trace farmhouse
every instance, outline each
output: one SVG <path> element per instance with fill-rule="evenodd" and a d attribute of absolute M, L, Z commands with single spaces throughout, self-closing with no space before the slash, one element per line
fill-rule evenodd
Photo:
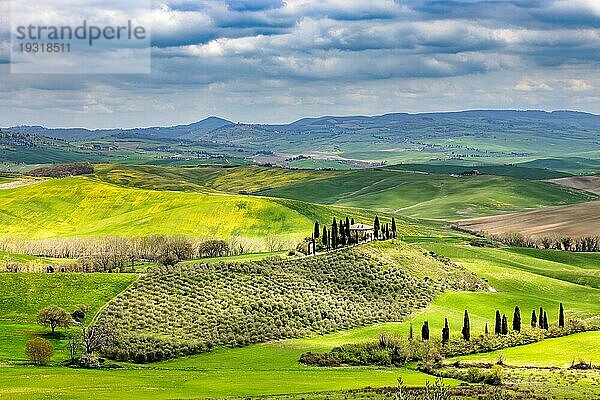
<path fill-rule="evenodd" d="M 361 223 L 358 223 L 350 225 L 350 231 L 351 237 L 357 238 L 357 241 L 372 240 L 374 232 L 374 227 L 372 226 Z"/>

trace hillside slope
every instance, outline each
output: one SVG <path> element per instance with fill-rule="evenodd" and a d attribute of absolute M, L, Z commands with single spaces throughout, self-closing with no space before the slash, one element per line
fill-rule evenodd
<path fill-rule="evenodd" d="M 490 234 L 520 233 L 526 235 L 538 237 L 547 236 L 567 236 L 571 237 L 594 236 L 600 236 L 600 201 L 594 201 L 585 203 L 559 207 L 549 207 L 525 213 L 504 215 L 470 219 L 460 221 L 458 225 L 468 230 Z"/>
<path fill-rule="evenodd" d="M 236 346 L 278 339 L 306 336 L 312 333 L 323 333 L 381 322 L 401 320 L 415 310 L 425 307 L 437 294 L 448 288 L 472 290 L 485 287 L 485 283 L 469 272 L 452 264 L 446 265 L 408 245 L 399 243 L 374 243 L 320 256 L 293 260 L 267 260 L 237 264 L 202 264 L 153 269 L 131 288 L 109 304 L 100 315 L 100 323 L 115 328 L 120 334 L 112 345 L 105 349 L 106 354 L 116 358 L 145 362 L 211 350 L 213 346 L 226 345 Z M 417 267 L 428 274 L 424 278 L 410 272 Z"/>
<path fill-rule="evenodd" d="M 209 190 L 189 192 L 141 189 L 115 185 L 85 177 L 53 179 L 35 185 L 0 191 L 0 237 L 18 237 L 26 239 L 37 239 L 63 237 L 134 236 L 156 234 L 180 234 L 197 237 L 215 237 L 225 239 L 236 237 L 263 240 L 273 234 L 286 245 L 295 246 L 299 240 L 310 234 L 315 220 L 328 223 L 334 216 L 341 217 L 349 216 L 361 221 L 372 221 L 376 213 L 366 210 L 315 205 L 291 200 L 221 193 Z M 398 220 L 399 231 L 403 233 L 415 233 L 417 228 L 413 222 Z"/>
<path fill-rule="evenodd" d="M 543 206 L 569 204 L 595 199 L 595 195 L 582 193 L 545 182 L 531 181 L 499 176 L 468 176 L 462 177 L 381 170 L 356 170 L 358 171 L 339 172 L 326 179 L 301 181 L 277 188 L 264 190 L 257 193 L 275 197 L 282 197 L 324 204 L 330 204 L 379 209 L 413 217 L 445 219 L 456 219 L 467 216 L 480 216 L 535 209 Z"/>
<path fill-rule="evenodd" d="M 282 233 L 293 235 L 310 231 L 311 221 L 304 216 L 279 205 L 267 199 L 260 199 L 236 195 L 171 192 L 124 188 L 83 178 L 54 179 L 35 185 L 0 192 L 0 222 L 3 227 L 2 235 L 35 238 L 114 235 L 173 234 L 177 233 L 198 236 L 214 235 L 228 237 L 234 234 L 256 237 L 273 233 Z M 322 207 L 321 212 L 327 211 Z"/>

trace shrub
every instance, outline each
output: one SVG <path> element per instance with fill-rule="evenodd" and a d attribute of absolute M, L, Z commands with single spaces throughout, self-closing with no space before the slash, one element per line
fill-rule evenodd
<path fill-rule="evenodd" d="M 409 392 L 403 384 L 402 378 L 398 378 L 398 390 L 394 396 L 394 400 L 450 400 L 451 398 L 449 387 L 443 384 L 443 378 L 437 377 L 433 385 L 427 380 L 424 392 Z"/>
<path fill-rule="evenodd" d="M 92 354 L 84 354 L 79 358 L 78 362 L 78 366 L 88 369 L 97 369 L 101 367 L 101 359 Z"/>
<path fill-rule="evenodd" d="M 47 365 L 50 361 L 52 357 L 53 351 L 53 347 L 49 340 L 37 337 L 39 338 L 32 339 L 27 342 L 25 351 L 28 358 L 33 364 L 38 365 Z"/>
<path fill-rule="evenodd" d="M 160 264 L 164 266 L 173 266 L 177 264 L 180 260 L 174 252 L 165 252 L 158 256 L 158 257 L 156 261 Z"/>
<path fill-rule="evenodd" d="M 77 322 L 80 323 L 85 319 L 85 313 L 83 310 L 79 309 L 76 310 L 71 313 L 71 315 L 72 319 Z"/>

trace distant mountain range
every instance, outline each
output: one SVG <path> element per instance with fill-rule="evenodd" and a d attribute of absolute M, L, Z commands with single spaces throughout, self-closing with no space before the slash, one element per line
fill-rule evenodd
<path fill-rule="evenodd" d="M 107 129 L 93 130 L 82 128 L 48 128 L 41 126 L 20 126 L 5 128 L 3 130 L 37 135 L 69 141 L 82 141 L 126 134 L 143 135 L 159 138 L 172 139 L 199 140 L 210 140 L 210 133 L 216 131 L 225 129 L 230 130 L 238 127 L 241 134 L 250 131 L 254 128 L 259 131 L 295 132 L 324 127 L 348 129 L 383 128 L 389 129 L 403 125 L 435 125 L 452 123 L 477 120 L 500 124 L 508 122 L 548 122 L 574 124 L 580 124 L 587 127 L 600 128 L 600 115 L 574 111 L 554 111 L 550 112 L 534 110 L 521 111 L 515 110 L 470 110 L 468 111 L 412 114 L 406 113 L 395 113 L 373 116 L 325 116 L 314 118 L 304 118 L 288 124 L 238 124 L 219 117 L 213 116 L 191 124 L 162 127 L 156 127 L 125 129 Z"/>
<path fill-rule="evenodd" d="M 563 111 L 474 110 L 459 112 L 410 114 L 398 113 L 370 116 L 326 116 L 315 118 L 304 118 L 289 124 L 252 124 L 236 123 L 214 116 L 188 125 L 126 129 L 93 130 L 78 128 L 51 129 L 39 126 L 22 126 L 0 129 L 0 163 L 17 164 L 45 164 L 69 161 L 152 163 L 163 165 L 196 165 L 206 163 L 258 163 L 300 168 L 327 168 L 371 166 L 387 163 L 425 163 L 510 164 L 541 159 L 577 159 L 581 165 L 598 165 L 595 161 L 590 164 L 588 160 L 600 160 L 600 116 L 583 112 Z"/>

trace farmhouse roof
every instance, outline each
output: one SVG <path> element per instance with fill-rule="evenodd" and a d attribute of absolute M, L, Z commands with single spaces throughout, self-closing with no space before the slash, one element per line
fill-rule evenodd
<path fill-rule="evenodd" d="M 350 230 L 359 231 L 365 231 L 374 230 L 374 227 L 372 226 L 361 223 L 357 223 L 350 226 Z"/>

